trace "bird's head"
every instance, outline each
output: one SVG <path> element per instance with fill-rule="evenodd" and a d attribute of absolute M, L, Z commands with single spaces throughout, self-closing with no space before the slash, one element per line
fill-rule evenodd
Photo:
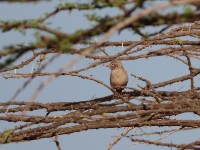
<path fill-rule="evenodd" d="M 115 70 L 119 68 L 123 67 L 121 62 L 118 60 L 116 59 L 112 61 L 111 62 L 109 65 L 106 66 L 108 67 L 112 70 Z"/>

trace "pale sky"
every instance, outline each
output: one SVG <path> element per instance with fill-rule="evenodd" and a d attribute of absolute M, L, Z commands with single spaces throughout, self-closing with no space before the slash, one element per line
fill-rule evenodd
<path fill-rule="evenodd" d="M 52 82 L 46 87 L 45 87 L 37 98 L 37 101 L 44 103 L 50 102 L 67 101 L 88 100 L 94 97 L 103 97 L 112 94 L 108 89 L 92 81 L 85 80 L 75 77 L 62 76 Z M 139 76 L 145 77 L 155 83 L 183 75 L 188 74 L 188 68 L 179 62 L 172 60 L 174 59 L 163 57 L 145 60 L 144 59 L 133 61 L 123 61 L 124 66 L 128 70 L 129 80 L 128 86 L 137 88 L 137 84 L 142 84 L 129 75 L 133 73 Z M 105 150 L 115 137 L 119 135 L 123 132 L 123 129 L 105 129 L 93 130 L 59 136 L 60 144 L 63 150 L 68 149 L 72 150 L 85 149 Z M 13 3 L 8 5 L 5 3 L 1 3 L 0 8 L 0 20 L 16 20 L 34 18 L 40 17 L 45 12 L 51 12 L 59 2 L 54 0 L 53 2 L 44 2 L 36 4 L 23 4 Z M 62 26 L 62 30 L 71 33 L 76 29 L 80 28 L 84 29 L 90 26 L 78 11 L 72 11 L 71 13 L 63 12 L 48 20 L 57 22 L 50 26 L 55 27 Z M 53 149 L 57 149 L 55 144 L 52 138 L 35 141 L 18 143 L 13 143 L 0 146 L 0 149 L 5 150 L 9 150 L 13 149 L 18 150 Z M 27 79 L 8 79 L 6 80 L 0 76 L 0 95 L 1 101 L 8 101 L 14 93 Z M 11 43 L 16 44 L 21 43 L 26 45 L 29 42 L 35 40 L 31 37 L 34 32 L 31 29 L 26 36 L 21 35 L 20 33 L 16 31 L 0 34 L 0 48 Z M 154 150 L 162 147 L 157 147 L 149 145 L 133 144 L 129 139 L 124 138 L 111 149 L 114 150 L 122 150 L 143 149 Z M 17 101 L 29 101 L 31 96 L 38 86 L 40 82 L 47 77 L 38 77 L 17 97 Z M 104 66 L 100 66 L 85 72 L 88 75 L 92 74 L 96 78 L 103 81 L 107 84 L 109 84 L 109 69 Z M 176 134 L 169 137 L 164 141 L 171 142 L 175 141 L 180 142 L 184 141 L 187 142 L 192 141 L 196 136 L 200 134 L 198 129 L 198 131 L 178 135 Z M 123 41 L 138 40 L 141 38 L 131 31 L 124 31 L 119 34 L 116 34 L 110 38 L 110 41 Z M 74 56 L 63 55 L 52 64 L 51 66 L 47 67 L 46 71 L 52 72 L 57 70 L 71 60 Z M 173 90 L 181 88 L 183 90 L 188 88 L 189 82 L 178 83 L 176 86 L 165 87 L 165 90 L 171 89 Z M 73 67 L 77 68 L 87 65 L 91 60 L 83 59 Z M 12 126 L 13 128 L 13 123 L 5 122 L 1 123 L 0 129 L 1 131 Z M 121 51 L 121 48 L 109 47 L 107 51 L 111 54 Z M 19 72 L 30 73 L 33 63 L 23 69 L 17 70 Z M 186 114 L 179 117 L 195 118 L 194 114 Z M 131 134 L 129 135 L 143 132 L 138 128 L 129 133 Z M 151 128 L 142 129 L 146 131 L 160 130 L 157 128 L 153 127 Z M 16 64 L 29 57 L 30 54 L 28 54 L 16 62 Z M 116 9 L 108 10 L 106 12 L 118 13 Z M 157 30 L 157 28 L 151 28 L 146 28 L 146 33 L 150 30 Z M 159 138 L 159 136 L 155 136 L 154 139 Z M 171 149 L 170 148 L 161 148 L 163 149 Z M 34 65 L 36 65 L 36 61 L 34 61 Z M 178 136 L 179 140 L 175 140 Z"/>

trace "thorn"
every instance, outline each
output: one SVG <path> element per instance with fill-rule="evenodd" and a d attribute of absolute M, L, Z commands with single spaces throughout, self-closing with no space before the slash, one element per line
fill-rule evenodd
<path fill-rule="evenodd" d="M 98 41 L 96 37 L 95 36 L 94 40 L 97 44 L 97 40 Z"/>
<path fill-rule="evenodd" d="M 6 112 L 4 113 L 7 115 L 10 108 L 10 104 L 7 108 Z"/>
<path fill-rule="evenodd" d="M 192 24 L 189 25 L 189 30 L 188 31 L 190 32 Z"/>
<path fill-rule="evenodd" d="M 33 73 L 34 67 L 34 63 L 32 64 L 31 73 Z"/>

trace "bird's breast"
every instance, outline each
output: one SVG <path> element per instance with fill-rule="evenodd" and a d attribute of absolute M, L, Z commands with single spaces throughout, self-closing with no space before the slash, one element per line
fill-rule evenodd
<path fill-rule="evenodd" d="M 113 70 L 111 71 L 110 82 L 111 86 L 115 87 L 116 86 L 126 86 L 128 82 L 128 77 L 127 72 L 123 69 L 119 69 L 121 70 Z"/>

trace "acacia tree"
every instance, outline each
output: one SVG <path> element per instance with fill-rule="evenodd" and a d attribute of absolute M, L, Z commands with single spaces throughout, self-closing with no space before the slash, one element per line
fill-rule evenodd
<path fill-rule="evenodd" d="M 26 45 L 15 43 L 11 43 L 0 51 L 1 60 L 0 71 L 5 79 L 12 79 L 27 78 L 26 82 L 22 85 L 8 101 L 0 103 L 0 121 L 16 123 L 18 124 L 12 128 L 1 131 L 0 136 L 0 143 L 3 144 L 43 139 L 44 138 L 56 137 L 55 139 L 58 149 L 61 149 L 57 137 L 61 135 L 95 129 L 108 128 L 119 128 L 126 127 L 128 128 L 107 147 L 109 149 L 124 137 L 128 137 L 132 142 L 136 142 L 185 149 L 198 149 L 200 142 L 197 137 L 193 143 L 164 143 L 164 139 L 174 133 L 182 132 L 186 130 L 191 131 L 200 127 L 200 120 L 195 120 L 179 119 L 170 117 L 189 112 L 199 115 L 200 105 L 200 97 L 199 92 L 200 88 L 199 81 L 200 67 L 193 62 L 198 62 L 200 58 L 199 40 L 200 32 L 200 24 L 199 20 L 200 0 L 173 0 L 158 2 L 160 1 L 134 0 L 110 1 L 92 0 L 94 1 L 82 3 L 78 2 L 70 3 L 68 2 L 57 5 L 55 10 L 49 12 L 38 18 L 34 19 L 11 21 L 1 20 L 0 25 L 1 32 L 5 34 L 12 30 L 16 30 L 25 34 L 30 29 L 34 29 L 37 33 L 35 36 L 35 41 Z M 133 62 L 137 60 L 150 58 L 155 60 L 161 57 L 171 58 L 185 65 L 189 73 L 181 76 L 160 82 L 154 83 L 147 77 L 139 76 L 132 74 L 130 75 L 140 82 L 137 87 L 126 87 L 123 93 L 118 93 L 108 84 L 94 77 L 89 75 L 86 71 L 110 62 L 114 59 L 129 61 Z M 50 82 L 60 76 L 73 76 L 95 82 L 110 90 L 113 94 L 83 101 L 79 100 L 76 102 L 65 102 L 43 103 L 35 101 L 41 90 Z M 84 29 L 80 28 L 72 33 L 67 33 L 59 29 L 52 28 L 47 21 L 63 11 L 72 12 L 75 10 L 81 12 L 90 24 L 90 28 Z M 43 76 L 47 77 L 33 93 L 30 101 L 15 101 L 16 97 L 25 90 L 28 85 L 36 79 Z M 63 66 L 58 66 L 58 72 L 46 72 L 43 70 L 61 55 L 67 56 L 74 55 L 72 59 Z M 139 40 L 119 41 L 110 42 L 109 39 L 116 33 L 120 34 L 121 31 L 131 30 L 135 34 L 140 36 Z M 39 61 L 37 69 L 26 73 L 13 73 L 10 71 L 22 69 L 35 60 Z M 146 127 L 161 127 L 155 132 L 146 132 L 136 135 L 126 136 L 129 132 L 135 128 L 140 130 Z M 191 82 L 186 90 L 174 90 L 166 87 L 170 85 L 176 85 L 181 82 L 183 83 L 187 81 Z M 92 61 L 87 66 L 69 71 L 69 69 L 82 59 L 88 59 Z M 115 8 L 118 13 L 114 15 L 100 15 L 107 9 Z M 157 141 L 144 138 L 145 135 L 154 136 L 156 133 L 164 136 Z M 119 52 L 113 52 L 109 51 L 109 47 L 120 47 L 123 45 L 124 49 Z M 7 3 L 13 2 L 32 3 L 32 0 L 14 0 L 10 1 L 4 0 Z M 151 26 L 153 32 L 145 34 L 144 29 Z M 32 113 L 39 110 L 45 110 L 44 114 Z M 101 37 L 95 42 L 90 40 L 97 36 Z M 22 58 L 25 59 L 19 63 L 16 61 Z M 61 115 L 55 115 L 55 112 L 61 112 Z M 177 7 L 177 11 L 171 10 Z M 27 54 L 29 58 L 23 58 Z M 165 128 L 163 127 L 175 127 L 173 128 Z M 158 32 L 154 29 L 160 29 Z M 33 1 L 39 3 L 41 1 Z"/>

